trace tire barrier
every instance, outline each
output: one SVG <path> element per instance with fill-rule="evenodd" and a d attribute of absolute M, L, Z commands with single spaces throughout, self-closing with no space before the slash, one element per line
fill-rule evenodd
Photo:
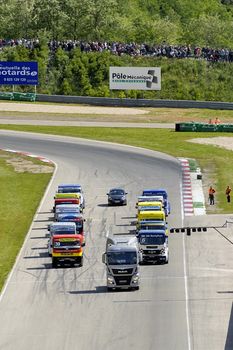
<path fill-rule="evenodd" d="M 12 100 L 14 99 L 13 92 L 0 92 L 0 100 Z"/>
<path fill-rule="evenodd" d="M 34 102 L 36 99 L 36 94 L 34 93 L 27 93 L 13 92 L 13 100 L 22 101 L 27 101 Z"/>
<path fill-rule="evenodd" d="M 0 92 L 0 100 L 4 100 L 21 101 L 27 101 L 34 102 L 36 99 L 36 94 L 34 93 L 30 93 L 12 92 Z"/>
<path fill-rule="evenodd" d="M 233 132 L 233 124 L 212 124 L 204 123 L 192 122 L 189 122 L 185 123 L 176 123 L 175 126 L 175 131 L 182 132 Z"/>

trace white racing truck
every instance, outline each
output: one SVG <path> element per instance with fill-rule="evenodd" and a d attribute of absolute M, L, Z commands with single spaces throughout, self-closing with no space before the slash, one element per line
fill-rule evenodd
<path fill-rule="evenodd" d="M 136 237 L 128 236 L 114 236 L 107 238 L 106 246 L 106 251 L 102 257 L 102 262 L 106 264 L 107 282 L 107 286 L 108 290 L 117 289 L 132 289 L 139 290 L 139 264 L 141 260 L 141 255 L 139 251 L 138 242 Z"/>
<path fill-rule="evenodd" d="M 168 238 L 164 230 L 160 230 L 156 229 L 158 230 L 140 230 L 137 235 L 139 244 L 139 248 L 142 254 L 142 262 L 140 263 L 156 263 L 158 262 L 167 264 L 169 260 Z"/>

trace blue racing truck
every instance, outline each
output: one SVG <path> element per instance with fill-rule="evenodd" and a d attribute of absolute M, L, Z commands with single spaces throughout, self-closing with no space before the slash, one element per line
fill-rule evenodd
<path fill-rule="evenodd" d="M 76 233 L 82 235 L 84 244 L 85 246 L 86 240 L 85 241 L 84 225 L 85 219 L 84 219 L 82 214 L 73 212 L 67 213 L 61 213 L 57 215 L 57 222 L 74 222 L 76 225 Z"/>
<path fill-rule="evenodd" d="M 148 220 L 143 220 L 139 222 L 136 227 L 136 233 L 137 233 L 141 230 L 160 230 L 164 231 L 165 235 L 168 236 L 169 231 L 168 226 L 166 221 L 162 221 Z"/>

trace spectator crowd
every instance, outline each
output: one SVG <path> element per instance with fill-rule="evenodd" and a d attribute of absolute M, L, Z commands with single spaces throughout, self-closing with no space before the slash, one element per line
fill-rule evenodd
<path fill-rule="evenodd" d="M 137 56 L 156 57 L 179 58 L 186 58 L 205 59 L 205 60 L 218 62 L 219 61 L 229 62 L 233 62 L 233 49 L 223 48 L 219 49 L 215 49 L 207 47 L 191 47 L 191 45 L 166 45 L 168 44 L 157 45 L 141 44 L 131 43 L 111 42 L 113 43 L 105 42 L 88 42 L 72 40 L 62 41 L 55 41 L 53 40 L 49 42 L 49 47 L 51 51 L 56 51 L 60 47 L 66 51 L 70 51 L 74 48 L 78 47 L 83 52 L 99 52 L 108 51 L 114 54 L 119 56 L 124 55 Z"/>
<path fill-rule="evenodd" d="M 189 58 L 198 59 L 202 59 L 215 62 L 233 62 L 233 49 L 221 48 L 216 49 L 208 47 L 202 47 L 187 45 L 171 45 L 164 43 L 160 45 L 150 45 L 145 43 L 141 44 L 133 43 L 111 42 L 86 41 L 76 40 L 66 40 L 62 41 L 52 40 L 48 44 L 51 53 L 55 53 L 59 47 L 68 52 L 75 48 L 79 48 L 83 53 L 92 52 L 99 52 L 108 51 L 115 55 L 121 56 L 124 55 L 136 56 L 155 57 L 161 57 L 181 59 Z M 30 49 L 33 49 L 39 46 L 39 39 L 14 39 L 8 40 L 0 39 L 0 50 L 1 50 L 8 46 L 13 47 L 20 45 Z"/>

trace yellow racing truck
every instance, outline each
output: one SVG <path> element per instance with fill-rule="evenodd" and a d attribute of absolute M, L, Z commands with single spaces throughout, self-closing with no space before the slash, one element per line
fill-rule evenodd
<path fill-rule="evenodd" d="M 140 210 L 138 214 L 138 222 L 143 221 L 141 220 L 156 221 L 165 221 L 166 219 L 164 210 Z"/>

